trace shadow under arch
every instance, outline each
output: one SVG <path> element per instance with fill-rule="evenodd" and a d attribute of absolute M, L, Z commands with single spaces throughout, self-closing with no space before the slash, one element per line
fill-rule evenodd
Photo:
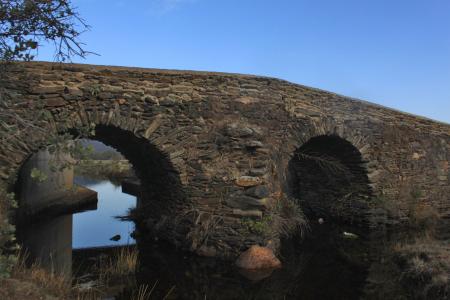
<path fill-rule="evenodd" d="M 322 218 L 326 220 L 332 219 L 339 222 L 362 225 L 369 225 L 368 214 L 370 198 L 372 193 L 363 158 L 360 152 L 353 144 L 337 135 L 321 135 L 312 138 L 295 150 L 293 156 L 288 164 L 288 189 L 290 194 L 299 201 L 306 215 L 311 218 Z"/>
<path fill-rule="evenodd" d="M 140 209 L 153 215 L 160 215 L 169 214 L 180 204 L 185 204 L 186 199 L 178 172 L 171 162 L 169 157 L 148 140 L 144 138 L 136 136 L 132 132 L 124 130 L 118 127 L 105 125 L 97 125 L 95 129 L 95 135 L 88 138 L 99 141 L 114 148 L 124 156 L 132 165 L 135 172 L 141 183 L 141 198 Z"/>

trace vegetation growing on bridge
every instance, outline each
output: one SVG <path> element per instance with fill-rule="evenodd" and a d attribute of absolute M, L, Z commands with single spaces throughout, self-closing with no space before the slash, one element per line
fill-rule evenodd
<path fill-rule="evenodd" d="M 15 238 L 15 228 L 10 222 L 11 217 L 11 213 L 13 209 L 17 208 L 17 203 L 14 198 L 14 194 L 9 194 L 5 192 L 5 189 L 0 187 L 0 278 L 8 277 L 13 266 L 16 263 L 17 259 L 15 252 L 17 246 L 14 244 Z"/>
<path fill-rule="evenodd" d="M 38 0 L 34 1 L 24 0 L 0 0 L 0 81 L 3 82 L 6 68 L 13 67 L 6 63 L 15 60 L 33 60 L 42 42 L 54 43 L 55 49 L 55 59 L 59 61 L 67 61 L 74 56 L 85 57 L 89 52 L 83 49 L 83 45 L 79 39 L 80 34 L 89 29 L 89 27 L 74 8 L 70 0 Z M 42 131 L 48 134 L 49 132 L 38 124 L 44 124 L 51 121 L 51 113 L 44 108 L 42 101 L 37 101 L 29 105 L 28 112 L 34 111 L 26 116 L 9 112 L 8 109 L 24 103 L 16 103 L 15 95 L 5 91 L 4 86 L 0 84 L 0 138 L 15 139 L 19 133 L 31 129 L 35 131 Z M 13 195 L 6 193 L 7 187 L 1 185 L 0 190 L 0 277 L 8 276 L 11 265 L 15 259 L 11 252 L 11 246 L 14 242 L 14 226 L 10 225 L 11 210 L 16 205 Z M 51 136 L 49 136 L 49 145 L 51 142 Z M 34 119 L 30 120 L 30 114 Z M 37 177 L 41 178 L 35 171 Z"/>

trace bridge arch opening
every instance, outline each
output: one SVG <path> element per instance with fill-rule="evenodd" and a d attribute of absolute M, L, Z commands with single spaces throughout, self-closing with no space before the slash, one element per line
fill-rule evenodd
<path fill-rule="evenodd" d="M 359 150 L 348 141 L 336 135 L 320 135 L 312 138 L 295 150 L 294 154 L 288 165 L 288 179 L 289 191 L 300 203 L 306 215 L 313 219 L 333 220 L 338 222 L 365 225 L 367 212 L 371 191 L 363 158 Z"/>
<path fill-rule="evenodd" d="M 141 238 L 146 238 L 145 230 L 153 230 L 148 226 L 165 220 L 176 214 L 180 203 L 186 205 L 184 194 L 178 173 L 167 155 L 148 140 L 137 136 L 132 132 L 115 126 L 97 125 L 95 129 L 95 134 L 80 137 L 98 141 L 117 150 L 131 164 L 133 171 L 140 183 L 136 190 L 137 206 L 129 217 L 136 223 L 136 228 L 142 233 Z M 40 151 L 29 155 L 18 171 L 19 176 L 14 188 L 19 201 L 17 212 L 16 224 L 23 229 L 30 226 L 30 222 L 38 224 L 39 228 L 52 229 L 45 234 L 50 236 L 45 238 L 54 252 L 59 252 L 58 256 L 52 254 L 52 261 L 48 260 L 49 264 L 57 263 L 62 266 L 65 273 L 67 268 L 67 253 L 60 251 L 61 245 L 65 248 L 75 246 L 70 243 L 72 239 L 72 213 L 88 208 L 73 206 L 67 202 L 62 204 L 54 203 L 69 196 L 72 191 L 67 188 L 66 181 L 74 181 L 74 174 L 65 176 L 64 172 L 55 171 L 56 177 L 63 176 L 62 180 L 57 180 L 55 184 L 42 182 L 46 189 L 53 188 L 59 189 L 59 195 L 51 192 L 40 197 L 31 197 L 31 203 L 24 202 L 21 194 L 31 194 L 23 188 L 32 186 L 32 183 L 24 186 L 23 182 L 29 180 L 31 168 L 26 166 L 34 157 L 49 152 Z M 36 249 L 30 250 L 41 254 L 42 237 L 36 237 Z M 80 132 L 76 128 L 68 131 L 73 136 L 80 136 Z M 164 230 L 171 230 L 160 225 L 158 235 L 164 237 Z M 34 254 L 29 258 L 45 261 L 43 257 Z M 53 260 L 59 256 L 63 257 L 61 264 Z M 49 161 L 49 154 L 44 154 L 44 164 Z M 25 233 L 23 237 L 19 236 L 19 241 L 24 240 L 30 233 Z M 70 227 L 70 240 L 66 235 L 68 227 Z M 122 241 L 126 241 L 130 237 L 122 236 Z M 70 220 L 61 216 L 70 214 Z M 53 199 L 46 203 L 45 197 Z M 73 196 L 74 201 L 79 200 L 77 196 Z M 64 156 L 70 153 L 62 151 Z M 48 167 L 44 170 L 48 173 Z M 33 201 L 38 204 L 33 205 Z M 18 235 L 22 234 L 18 231 Z"/>
<path fill-rule="evenodd" d="M 170 211 L 177 204 L 184 200 L 184 195 L 179 175 L 168 156 L 148 140 L 144 138 L 135 136 L 132 132 L 111 126 L 99 125 L 95 128 L 95 134 L 92 138 L 114 148 L 124 156 L 131 164 L 135 172 L 141 183 L 141 189 L 140 191 L 142 198 L 141 208 L 148 210 L 154 213 L 164 214 Z"/>
<path fill-rule="evenodd" d="M 152 212 L 163 214 L 169 211 L 174 206 L 184 199 L 184 195 L 181 182 L 178 173 L 167 155 L 148 140 L 142 137 L 138 137 L 133 133 L 116 126 L 102 125 L 95 126 L 95 134 L 87 136 L 81 135 L 78 129 L 71 129 L 67 131 L 73 136 L 98 141 L 113 148 L 123 156 L 132 166 L 134 172 L 140 183 L 139 195 L 142 199 L 141 203 L 141 207 Z M 25 164 L 34 154 L 33 152 L 22 165 L 18 171 L 20 181 L 20 177 L 21 170 Z M 17 183 L 14 191 L 21 193 L 17 189 Z"/>
<path fill-rule="evenodd" d="M 187 205 L 179 174 L 166 153 L 161 150 L 146 138 L 137 136 L 132 132 L 117 126 L 105 125 L 97 125 L 94 132 L 87 133 L 76 128 L 71 129 L 66 132 L 73 137 L 98 141 L 117 150 L 131 165 L 134 173 L 140 184 L 135 189 L 137 200 L 136 209 L 133 209 L 129 217 L 136 223 L 138 229 L 143 230 L 150 229 L 151 225 L 158 225 L 158 222 L 166 220 L 176 215 L 181 205 Z M 33 220 L 38 221 L 48 216 L 39 213 L 50 207 L 47 211 L 51 218 L 56 217 L 66 209 L 74 211 L 79 210 L 66 202 L 55 203 L 72 193 L 67 188 L 66 181 L 73 181 L 73 174 L 64 177 L 64 172 L 56 172 L 54 177 L 63 176 L 62 180 L 56 179 L 56 187 L 63 185 L 57 194 L 51 192 L 38 197 L 33 197 L 33 192 L 30 188 L 33 184 L 24 185 L 24 181 L 29 181 L 31 169 L 27 164 L 33 157 L 38 156 L 46 151 L 39 151 L 29 154 L 17 171 L 19 177 L 10 189 L 15 191 L 19 206 L 17 210 L 15 224 L 26 223 Z M 165 237 L 164 231 L 171 229 L 159 224 L 157 235 Z M 55 188 L 55 184 L 46 184 L 45 177 L 43 183 L 45 189 Z M 31 203 L 23 200 L 22 194 L 31 195 Z M 43 140 L 41 149 L 47 149 L 52 145 Z M 51 196 L 53 200 L 46 203 L 42 200 Z M 63 155 L 68 155 L 70 160 L 70 151 L 64 153 L 63 149 Z M 45 160 L 49 161 L 48 149 Z M 37 191 L 43 191 L 40 187 Z M 44 167 L 48 173 L 48 168 Z M 23 171 L 28 168 L 27 172 Z"/>

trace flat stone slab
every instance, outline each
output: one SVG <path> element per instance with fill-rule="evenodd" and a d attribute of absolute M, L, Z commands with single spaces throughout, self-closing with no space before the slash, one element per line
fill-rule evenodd
<path fill-rule="evenodd" d="M 54 196 L 45 203 L 45 205 L 38 205 L 19 208 L 18 214 L 19 222 L 31 219 L 35 220 L 40 219 L 51 218 L 63 214 L 70 214 L 82 211 L 96 209 L 98 200 L 97 196 L 97 192 L 87 188 L 78 186 L 73 190 L 65 191 Z"/>

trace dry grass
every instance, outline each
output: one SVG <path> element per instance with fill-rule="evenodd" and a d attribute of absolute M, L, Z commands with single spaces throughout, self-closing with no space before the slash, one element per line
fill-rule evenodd
<path fill-rule="evenodd" d="M 404 240 L 396 243 L 385 249 L 386 251 L 382 253 L 381 259 L 373 262 L 370 268 L 364 299 L 430 299 L 437 300 L 450 299 L 450 240 L 446 241 L 438 240 L 434 239 L 432 235 L 428 233 L 422 233 L 412 239 L 408 237 Z"/>
<path fill-rule="evenodd" d="M 419 299 L 448 299 L 445 297 L 450 297 L 450 241 L 441 241 L 433 239 L 430 235 L 425 234 L 421 237 L 416 238 L 413 242 L 404 244 L 397 244 L 394 249 L 396 259 L 401 267 L 401 281 L 408 286 L 416 286 L 415 295 Z"/>
<path fill-rule="evenodd" d="M 11 273 L 11 277 L 17 280 L 27 282 L 40 289 L 47 294 L 51 295 L 60 299 L 66 299 L 71 292 L 71 278 L 63 275 L 52 272 L 50 272 L 42 267 L 37 263 L 35 263 L 28 268 L 26 264 L 27 254 L 19 254 L 17 261 L 13 268 Z"/>
<path fill-rule="evenodd" d="M 135 290 L 130 299 L 131 300 L 145 300 L 150 299 L 154 290 L 158 283 L 158 281 L 156 281 L 151 288 L 146 284 L 141 285 Z M 172 287 L 162 299 L 164 300 L 168 298 L 175 289 L 175 286 L 172 286 Z"/>
<path fill-rule="evenodd" d="M 289 238 L 295 236 L 304 237 L 306 233 L 309 229 L 309 225 L 303 211 L 295 199 L 281 196 L 277 199 L 276 206 L 272 208 L 272 212 L 274 216 L 275 225 L 277 228 L 277 232 L 279 232 L 281 236 L 285 238 Z"/>
<path fill-rule="evenodd" d="M 116 251 L 112 257 L 104 263 L 99 266 L 99 275 L 102 281 L 106 282 L 112 278 L 120 277 L 124 276 L 133 275 L 136 269 L 138 256 L 138 250 L 134 247 L 122 247 Z"/>
<path fill-rule="evenodd" d="M 436 209 L 418 200 L 411 200 L 411 203 L 408 209 L 409 225 L 415 228 L 427 230 L 433 230 L 436 226 L 439 220 L 440 216 Z"/>
<path fill-rule="evenodd" d="M 85 291 L 76 291 L 74 295 L 73 294 L 72 299 L 81 300 L 94 300 L 101 299 L 102 293 L 96 290 L 90 290 L 92 289 Z"/>
<path fill-rule="evenodd" d="M 155 283 L 155 285 L 150 289 L 148 285 L 144 284 L 145 285 L 140 285 L 136 292 L 133 295 L 131 299 L 132 300 L 145 300 L 149 299 L 157 283 Z"/>
<path fill-rule="evenodd" d="M 98 266 L 98 280 L 95 281 L 95 286 L 86 288 L 81 284 L 75 283 L 72 287 L 73 278 L 70 276 L 64 276 L 50 271 L 40 266 L 36 263 L 30 266 L 26 265 L 26 255 L 21 254 L 12 270 L 11 275 L 13 279 L 2 282 L 10 291 L 7 295 L 7 299 L 23 299 L 22 295 L 33 294 L 39 295 L 34 298 L 33 297 L 27 300 L 38 299 L 44 299 L 42 295 L 53 297 L 56 299 L 72 299 L 83 300 L 100 299 L 105 296 L 104 291 L 108 290 L 108 284 L 113 279 L 117 280 L 134 274 L 136 268 L 138 253 L 136 248 L 132 247 L 124 247 L 117 250 L 115 254 Z M 139 300 L 148 298 L 154 287 L 150 289 L 143 287 L 139 287 L 135 299 Z"/>
<path fill-rule="evenodd" d="M 37 266 L 33 266 L 29 269 L 30 279 L 37 284 L 45 289 L 50 291 L 54 294 L 59 295 L 65 295 L 71 288 L 71 279 L 55 273 L 50 272 L 36 265 Z"/>

